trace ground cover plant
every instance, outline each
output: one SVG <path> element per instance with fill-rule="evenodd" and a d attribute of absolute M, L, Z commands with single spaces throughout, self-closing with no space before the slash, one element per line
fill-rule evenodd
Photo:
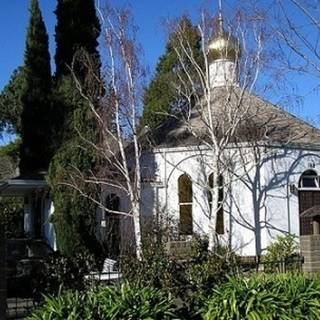
<path fill-rule="evenodd" d="M 89 290 L 83 294 L 76 291 L 69 291 L 55 297 L 51 296 L 46 297 L 42 306 L 27 319 L 30 320 L 90 320 L 121 320 L 126 319 L 130 320 L 149 319 L 161 320 L 178 319 L 175 313 L 175 308 L 171 296 L 167 293 L 163 291 L 149 287 L 143 287 L 125 282 L 120 285 L 100 287 Z"/>
<path fill-rule="evenodd" d="M 320 319 L 320 282 L 319 278 L 312 278 L 302 274 L 292 274 L 289 273 L 285 274 L 255 275 L 248 278 L 244 277 L 231 278 L 228 282 L 213 291 L 212 295 L 207 299 L 202 318 L 206 320 L 223 319 L 231 320 L 235 319 L 262 320 L 270 320 L 274 319 L 285 320 L 297 320 L 305 319 L 312 320 Z"/>

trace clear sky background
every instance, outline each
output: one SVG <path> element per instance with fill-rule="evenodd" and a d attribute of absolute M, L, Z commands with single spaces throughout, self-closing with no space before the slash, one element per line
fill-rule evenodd
<path fill-rule="evenodd" d="M 125 0 L 114 0 L 113 3 L 117 5 L 129 4 L 133 12 L 135 21 L 139 28 L 138 33 L 139 39 L 144 50 L 144 61 L 149 67 L 151 75 L 159 57 L 164 51 L 165 48 L 166 36 L 161 23 L 164 19 L 178 17 L 185 13 L 189 14 L 193 18 L 197 16 L 202 8 L 206 8 L 215 11 L 217 0 L 133 0 L 129 1 Z M 0 39 L 1 43 L 0 56 L 0 91 L 8 81 L 13 70 L 23 64 L 23 57 L 26 31 L 28 20 L 28 12 L 29 0 L 1 0 L 0 5 Z M 42 11 L 50 38 L 50 47 L 51 57 L 53 60 L 55 48 L 54 36 L 55 18 L 54 12 L 56 4 L 56 0 L 39 0 Z M 319 93 L 312 93 L 306 97 L 303 107 L 294 110 L 294 113 L 299 116 L 316 121 L 319 113 Z M 300 94 L 306 94 L 315 84 L 315 79 L 304 78 L 296 79 L 295 86 Z M 237 1 L 235 0 L 224 0 L 224 10 L 227 15 Z"/>
<path fill-rule="evenodd" d="M 182 0 L 113 0 L 114 5 L 129 5 L 134 15 L 135 22 L 139 28 L 138 34 L 145 53 L 145 61 L 149 66 L 152 71 L 158 58 L 164 51 L 166 37 L 161 22 L 167 18 L 179 17 L 184 13 L 190 13 L 192 17 L 197 15 L 203 7 L 209 8 L 211 4 L 213 12 L 216 7 L 216 1 Z M 29 0 L 2 0 L 0 4 L 0 37 L 1 41 L 0 60 L 0 89 L 7 83 L 13 70 L 23 63 L 23 55 L 25 42 L 26 30 L 28 22 L 28 12 Z M 54 55 L 55 47 L 54 35 L 55 19 L 54 11 L 56 6 L 56 0 L 39 0 L 41 8 L 50 38 L 50 49 L 52 60 Z M 103 0 L 99 1 L 103 4 Z"/>

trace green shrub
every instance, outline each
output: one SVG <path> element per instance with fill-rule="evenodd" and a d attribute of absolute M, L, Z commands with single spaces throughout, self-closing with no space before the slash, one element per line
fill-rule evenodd
<path fill-rule="evenodd" d="M 203 300 L 207 294 L 211 292 L 213 288 L 227 281 L 227 276 L 234 274 L 237 269 L 237 263 L 235 255 L 225 248 L 219 247 L 213 252 L 208 252 L 208 242 L 206 238 L 197 237 L 190 241 L 191 250 L 189 259 L 183 260 L 178 260 L 170 257 L 165 247 L 165 237 L 163 237 L 162 230 L 158 228 L 149 228 L 153 231 L 153 235 L 144 235 L 144 252 L 142 260 L 138 260 L 133 256 L 127 256 L 122 259 L 121 269 L 125 279 L 143 286 L 149 286 L 170 292 L 175 299 L 180 317 L 188 319 L 198 319 L 199 311 L 203 304 Z"/>
<path fill-rule="evenodd" d="M 57 297 L 49 296 L 45 297 L 45 300 L 42 307 L 32 314 L 28 319 L 31 320 L 76 320 L 80 319 L 87 320 L 95 318 L 85 318 L 84 313 L 85 297 L 80 295 L 78 292 L 67 292 Z"/>
<path fill-rule="evenodd" d="M 157 289 L 149 287 L 142 287 L 135 285 L 130 285 L 129 283 L 125 283 L 120 286 L 115 288 L 106 287 L 99 291 L 97 297 L 101 315 L 101 319 L 108 319 L 117 320 L 130 319 L 134 320 L 143 319 L 176 319 L 175 313 L 175 309 L 170 297 L 165 293 Z"/>
<path fill-rule="evenodd" d="M 298 245 L 296 240 L 296 236 L 292 235 L 279 235 L 276 240 L 276 241 L 272 243 L 267 247 L 265 252 L 264 261 L 269 262 L 282 261 L 288 259 L 288 258 L 296 253 L 298 249 Z"/>
<path fill-rule="evenodd" d="M 237 272 L 237 256 L 225 247 L 218 247 L 213 252 L 209 252 L 203 240 L 198 240 L 193 243 L 193 249 L 192 262 L 186 270 L 186 275 L 188 283 L 193 287 L 194 291 L 205 291 L 210 290 L 216 286 L 226 281 L 227 277 Z"/>
<path fill-rule="evenodd" d="M 298 257 L 297 253 L 298 249 L 298 245 L 296 240 L 296 236 L 292 235 L 279 235 L 275 242 L 271 243 L 266 249 L 265 254 L 262 258 L 263 263 L 265 272 L 275 272 L 298 271 L 301 269 L 301 264 Z"/>
<path fill-rule="evenodd" d="M 224 319 L 233 320 L 231 319 L 266 320 L 278 319 L 281 320 L 297 320 L 304 319 L 313 320 L 320 319 L 320 283 L 319 279 L 310 279 L 303 275 L 293 274 L 280 274 L 276 275 L 263 275 L 253 276 L 249 278 L 231 278 L 229 282 L 214 290 L 213 295 L 208 300 L 204 312 L 204 320 Z"/>
<path fill-rule="evenodd" d="M 169 295 L 162 291 L 149 287 L 142 288 L 141 286 L 124 283 L 120 286 L 113 286 L 101 287 L 94 289 L 82 294 L 70 291 L 60 295 L 55 298 L 51 296 L 45 298 L 45 301 L 41 308 L 28 318 L 30 320 L 79 320 L 122 320 L 126 319 L 130 320 L 157 319 L 162 320 L 177 319 L 175 312 L 175 307 Z"/>
<path fill-rule="evenodd" d="M 35 287 L 38 294 L 54 295 L 61 291 L 72 290 L 83 291 L 86 286 L 85 276 L 91 271 L 98 269 L 93 256 L 85 253 L 75 255 L 72 257 L 65 256 L 59 253 L 55 253 L 49 256 L 44 260 L 43 264 L 39 265 L 39 269 L 34 271 Z"/>

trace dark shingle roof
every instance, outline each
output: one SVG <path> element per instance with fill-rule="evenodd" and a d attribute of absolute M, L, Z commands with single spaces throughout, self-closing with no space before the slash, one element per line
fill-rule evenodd
<path fill-rule="evenodd" d="M 224 88 L 217 88 L 212 90 L 211 107 L 213 126 L 215 133 L 223 137 L 227 134 L 233 123 L 240 119 L 236 127 L 235 133 L 230 138 L 230 142 L 234 141 L 241 142 L 256 140 L 263 141 L 269 143 L 320 146 L 320 130 L 278 107 L 258 97 L 243 91 L 239 88 L 228 89 Z M 202 107 L 200 103 L 198 106 L 194 107 L 188 116 L 181 114 L 170 118 L 163 124 L 153 132 L 148 134 L 153 147 L 170 147 L 200 145 L 205 140 L 210 141 L 207 117 L 208 112 L 206 107 Z"/>

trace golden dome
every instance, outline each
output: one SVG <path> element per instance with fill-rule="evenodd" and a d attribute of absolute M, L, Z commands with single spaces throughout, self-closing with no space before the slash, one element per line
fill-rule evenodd
<path fill-rule="evenodd" d="M 240 45 L 238 39 L 237 39 L 228 33 L 224 31 L 222 31 L 212 38 L 208 46 L 208 56 L 209 62 L 220 59 L 226 59 L 235 61 L 239 56 L 240 58 Z"/>

